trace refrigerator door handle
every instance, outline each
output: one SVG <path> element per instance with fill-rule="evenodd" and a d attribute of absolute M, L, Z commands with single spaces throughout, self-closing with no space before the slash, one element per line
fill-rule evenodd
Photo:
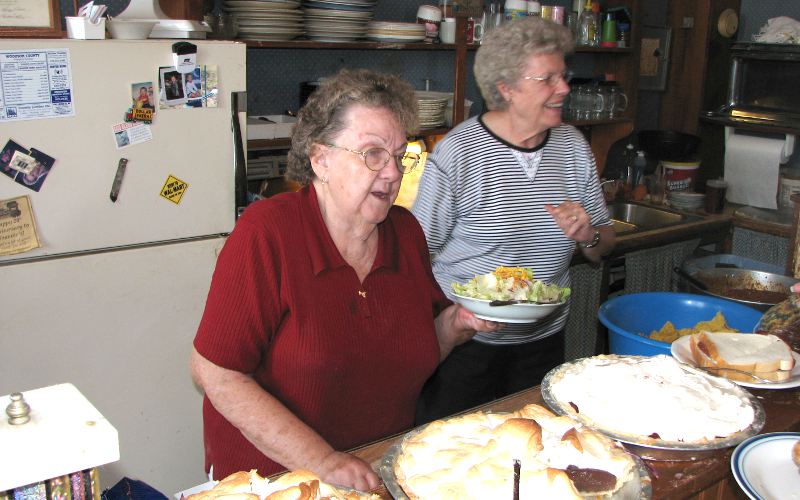
<path fill-rule="evenodd" d="M 235 209 L 234 217 L 238 220 L 238 217 L 247 206 L 247 189 L 246 154 L 245 143 L 243 137 L 240 119 L 240 113 L 247 111 L 247 95 L 246 91 L 231 92 L 231 124 L 233 133 L 234 147 Z"/>

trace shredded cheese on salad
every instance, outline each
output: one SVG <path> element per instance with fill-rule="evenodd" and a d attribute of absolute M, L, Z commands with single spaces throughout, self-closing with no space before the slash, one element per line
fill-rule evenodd
<path fill-rule="evenodd" d="M 501 267 L 491 273 L 479 275 L 463 285 L 458 283 L 452 283 L 453 291 L 458 295 L 473 298 L 489 300 L 527 300 L 542 303 L 558 303 L 563 302 L 569 297 L 571 292 L 569 288 L 562 288 L 554 284 L 548 284 L 533 278 L 533 270 L 529 268 L 517 267 Z"/>

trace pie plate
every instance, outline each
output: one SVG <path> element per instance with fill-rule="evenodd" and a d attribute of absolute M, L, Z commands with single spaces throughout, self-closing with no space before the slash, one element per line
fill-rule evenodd
<path fill-rule="evenodd" d="M 379 466 L 378 471 L 386 488 L 394 500 L 410 500 L 398 481 L 394 469 L 395 463 L 401 452 L 403 441 L 412 438 L 423 430 L 429 423 L 410 431 L 398 442 L 389 448 L 381 460 Z M 602 498 L 612 500 L 649 500 L 652 496 L 652 481 L 648 473 L 647 468 L 639 457 L 631 455 L 635 462 L 636 474 L 627 482 L 612 496 Z M 594 496 L 587 496 L 587 498 L 597 498 Z"/>
<path fill-rule="evenodd" d="M 765 424 L 766 416 L 762 405 L 752 394 L 727 379 L 709 375 L 678 363 L 683 369 L 705 379 L 707 384 L 717 388 L 724 392 L 739 398 L 752 407 L 754 415 L 753 420 L 748 427 L 728 436 L 717 438 L 703 442 L 691 442 L 667 440 L 646 436 L 639 436 L 621 433 L 598 425 L 586 416 L 577 412 L 570 402 L 556 400 L 552 387 L 570 372 L 577 372 L 580 377 L 580 365 L 590 358 L 582 358 L 560 365 L 547 373 L 541 384 L 541 391 L 543 399 L 553 412 L 559 415 L 566 415 L 582 424 L 624 444 L 631 451 L 642 458 L 650 460 L 679 461 L 692 461 L 712 456 L 719 450 L 732 447 L 759 433 Z M 650 359 L 644 356 L 628 356 L 606 355 L 605 358 L 628 358 L 643 360 Z M 625 387 L 618 387 L 614 390 L 625 391 Z"/>

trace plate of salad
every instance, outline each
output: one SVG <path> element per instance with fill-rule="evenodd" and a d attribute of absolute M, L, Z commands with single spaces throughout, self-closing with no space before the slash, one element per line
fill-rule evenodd
<path fill-rule="evenodd" d="M 570 289 L 534 279 L 532 269 L 520 267 L 499 267 L 493 272 L 476 276 L 465 284 L 453 283 L 451 285 L 457 301 L 480 318 L 488 320 L 509 323 L 532 323 L 544 318 L 565 304 L 571 293 Z"/>

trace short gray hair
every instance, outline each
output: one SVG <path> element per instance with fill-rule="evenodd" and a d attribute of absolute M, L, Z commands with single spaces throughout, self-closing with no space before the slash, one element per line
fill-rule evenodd
<path fill-rule="evenodd" d="M 503 110 L 508 106 L 496 86 L 501 82 L 512 84 L 518 81 L 529 56 L 533 55 L 559 53 L 565 56 L 574 50 L 575 42 L 569 29 L 559 24 L 536 17 L 527 17 L 503 24 L 487 33 L 475 57 L 474 72 L 476 80 L 489 110 Z"/>
<path fill-rule="evenodd" d="M 352 70 L 344 69 L 334 76 L 324 79 L 318 88 L 314 91 L 298 114 L 298 120 L 293 129 L 291 148 L 288 155 L 286 178 L 296 182 L 303 186 L 308 185 L 315 177 L 310 160 L 310 156 L 314 144 L 325 144 L 333 142 L 334 137 L 345 128 L 344 116 L 353 105 L 361 105 L 366 107 L 387 109 L 391 112 L 409 137 L 416 135 L 418 131 L 417 103 L 413 87 L 408 83 L 395 75 L 374 72 L 369 70 Z"/>

